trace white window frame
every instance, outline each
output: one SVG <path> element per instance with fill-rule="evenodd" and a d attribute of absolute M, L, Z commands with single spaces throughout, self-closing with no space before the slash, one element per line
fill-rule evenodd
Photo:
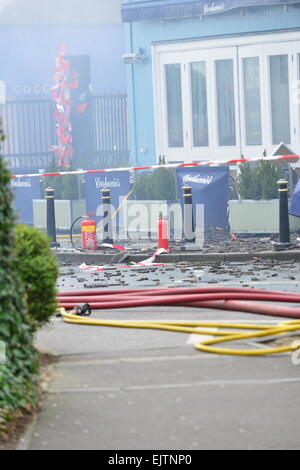
<path fill-rule="evenodd" d="M 273 144 L 272 125 L 271 97 L 270 76 L 270 56 L 287 55 L 288 57 L 288 65 L 289 87 L 289 94 L 291 98 L 291 85 L 293 76 L 292 65 L 292 55 L 294 52 L 294 43 L 278 43 L 275 48 L 272 44 L 266 44 L 263 46 L 264 56 L 263 58 L 264 62 L 264 69 L 266 88 L 267 92 L 266 96 L 267 100 L 267 111 L 266 121 L 268 126 L 266 134 L 267 138 L 267 149 L 270 154 L 278 147 L 278 144 Z M 295 126 L 294 121 L 293 110 L 291 104 L 291 99 L 289 105 L 290 119 L 290 132 L 291 142 L 285 142 L 289 147 L 293 149 L 296 143 L 294 130 Z"/>
<path fill-rule="evenodd" d="M 296 79 L 294 83 L 292 83 L 292 108 L 296 115 L 296 123 L 295 121 L 296 128 L 294 131 L 296 142 L 296 146 L 300 147 L 300 44 L 297 43 L 295 53 L 294 66 L 296 69 L 295 75 Z"/>
<path fill-rule="evenodd" d="M 245 158 L 251 158 L 258 155 L 262 155 L 263 151 L 267 148 L 267 140 L 266 136 L 267 128 L 266 124 L 268 117 L 266 97 L 263 91 L 268 86 L 265 82 L 265 76 L 263 68 L 264 66 L 262 45 L 246 45 L 238 48 L 239 64 L 239 69 L 240 85 L 239 89 L 240 93 L 240 103 L 241 113 L 240 117 L 241 139 L 241 147 L 242 153 Z M 244 80 L 243 59 L 248 58 L 252 58 L 257 56 L 259 60 L 260 82 L 260 92 L 261 114 L 261 123 L 262 141 L 261 145 L 248 145 L 246 137 L 246 119 L 244 106 L 245 100 Z"/>
<path fill-rule="evenodd" d="M 156 145 L 157 155 L 164 154 L 168 161 L 217 160 L 237 158 L 242 154 L 247 157 L 261 156 L 265 149 L 269 155 L 278 147 L 272 144 L 272 131 L 269 77 L 269 55 L 289 54 L 289 65 L 290 99 L 293 92 L 293 83 L 296 79 L 300 80 L 300 31 L 283 33 L 241 36 L 227 38 L 177 43 L 160 44 L 152 46 Z M 214 60 L 218 58 L 226 58 L 231 47 L 231 55 L 235 48 L 236 54 L 234 59 L 235 71 L 236 127 L 236 147 L 221 147 L 217 145 L 218 141 L 217 127 L 211 122 L 216 120 L 216 110 L 215 75 L 212 69 Z M 184 148 L 178 152 L 168 149 L 163 126 L 165 101 L 162 89 L 163 79 L 161 69 L 161 62 L 167 60 L 171 53 L 173 62 L 168 63 L 182 63 L 186 73 L 183 74 L 183 87 L 182 94 L 183 104 Z M 209 147 L 192 147 L 192 115 L 190 99 L 191 93 L 185 94 L 184 92 L 190 84 L 189 62 L 201 61 L 203 56 L 210 57 L 210 68 L 207 83 L 209 123 Z M 242 61 L 243 57 L 259 57 L 260 63 L 262 138 L 262 145 L 246 145 L 245 118 L 244 109 L 240 112 L 244 99 L 242 67 Z M 290 103 L 291 129 L 291 142 L 290 146 L 296 153 L 300 153 L 300 103 Z"/>
<path fill-rule="evenodd" d="M 212 87 L 211 94 L 212 92 L 211 100 L 213 104 L 212 112 L 210 118 L 212 122 L 213 132 L 213 141 L 210 149 L 215 159 L 231 159 L 239 158 L 241 154 L 240 149 L 239 113 L 238 81 L 237 68 L 237 47 L 227 47 L 217 48 L 211 51 L 211 65 Z M 218 127 L 218 122 L 217 115 L 218 117 L 217 102 L 217 89 L 215 68 L 217 60 L 223 60 L 232 59 L 233 63 L 234 91 L 235 119 L 235 132 L 236 142 L 235 146 L 220 146 L 219 142 Z"/>
<path fill-rule="evenodd" d="M 204 50 L 199 51 L 193 51 L 186 54 L 186 62 L 185 66 L 186 76 L 186 90 L 190 91 L 185 93 L 185 95 L 188 101 L 188 108 L 187 112 L 188 120 L 187 125 L 188 129 L 187 133 L 188 139 L 188 161 L 195 160 L 208 159 L 208 157 L 213 140 L 213 129 L 210 117 L 212 111 L 211 92 L 211 86 L 212 78 L 210 64 L 210 51 Z M 193 147 L 193 134 L 192 111 L 191 76 L 191 69 L 190 64 L 203 61 L 206 63 L 206 77 L 207 99 L 208 121 L 208 138 L 209 146 L 205 147 Z"/>
<path fill-rule="evenodd" d="M 185 78 L 183 72 L 184 66 L 184 60 L 175 53 L 171 53 L 166 55 L 160 56 L 160 71 L 161 85 L 156 96 L 157 97 L 157 101 L 160 105 L 161 109 L 157 116 L 156 122 L 159 127 L 159 133 L 157 133 L 159 145 L 159 155 L 167 156 L 167 160 L 181 161 L 185 160 L 185 155 L 187 143 L 187 115 L 186 117 L 187 104 L 184 99 L 183 91 Z M 168 119 L 167 106 L 166 85 L 165 66 L 170 64 L 181 64 L 181 73 L 182 95 L 183 128 L 183 147 L 173 147 L 175 148 L 168 147 Z"/>

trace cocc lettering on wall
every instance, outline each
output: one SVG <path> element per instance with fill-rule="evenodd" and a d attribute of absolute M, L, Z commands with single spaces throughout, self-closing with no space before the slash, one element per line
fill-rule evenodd
<path fill-rule="evenodd" d="M 23 94 L 27 95 L 32 94 L 49 94 L 50 88 L 51 87 L 47 84 L 32 84 L 34 85 L 26 84 L 16 84 L 13 89 L 15 94 Z"/>

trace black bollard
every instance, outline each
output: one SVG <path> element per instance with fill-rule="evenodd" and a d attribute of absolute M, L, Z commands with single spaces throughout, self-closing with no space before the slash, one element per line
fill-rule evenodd
<path fill-rule="evenodd" d="M 112 224 L 111 213 L 110 189 L 103 189 L 101 190 L 102 194 L 103 214 L 104 219 L 103 236 L 103 243 L 112 244 L 113 244 Z"/>
<path fill-rule="evenodd" d="M 289 219 L 288 204 L 288 181 L 284 180 L 280 180 L 276 183 L 278 184 L 279 202 L 279 242 L 274 244 L 275 249 L 279 249 L 278 250 L 290 247 L 291 246 L 290 237 Z"/>
<path fill-rule="evenodd" d="M 183 237 L 186 244 L 195 243 L 196 239 L 195 234 L 195 230 L 193 213 L 192 196 L 192 190 L 191 186 L 186 185 L 182 187 L 183 191 L 183 226 L 184 232 Z"/>
<path fill-rule="evenodd" d="M 56 231 L 55 210 L 55 202 L 54 189 L 50 188 L 45 189 L 45 194 L 47 209 L 47 223 L 46 221 L 47 229 L 47 234 L 49 237 L 51 241 L 51 247 L 56 248 L 60 246 L 58 242 L 57 244 L 56 237 Z"/>

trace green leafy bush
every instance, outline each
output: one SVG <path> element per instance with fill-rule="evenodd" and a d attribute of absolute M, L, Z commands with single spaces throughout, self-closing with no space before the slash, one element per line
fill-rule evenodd
<path fill-rule="evenodd" d="M 170 169 L 161 168 L 155 170 L 152 172 L 143 172 L 137 176 L 137 179 L 134 186 L 135 193 L 138 200 L 171 200 L 176 199 L 176 188 L 174 171 Z"/>
<path fill-rule="evenodd" d="M 58 275 L 58 269 L 56 259 L 51 251 L 48 237 L 40 230 L 34 227 L 30 227 L 25 225 L 17 225 L 16 231 L 17 239 L 17 248 L 18 270 L 21 278 L 25 287 L 28 310 L 27 318 L 32 331 L 35 331 L 49 321 L 52 315 L 54 314 L 57 307 L 56 296 L 56 282 Z"/>
<path fill-rule="evenodd" d="M 238 188 L 241 199 L 251 199 L 255 200 L 262 199 L 266 200 L 278 198 L 278 189 L 277 182 L 281 177 L 280 171 L 272 162 L 268 161 L 261 161 L 257 164 L 250 164 L 247 162 L 240 164 L 240 174 L 238 178 Z"/>
<path fill-rule="evenodd" d="M 84 198 L 85 189 L 82 180 L 81 175 L 65 175 L 63 176 L 55 175 L 44 177 L 43 186 L 43 190 L 49 187 L 53 188 L 55 191 L 55 198 L 60 199 L 75 200 Z M 55 161 L 52 162 L 46 172 L 50 173 L 52 172 L 56 172 L 73 171 L 74 169 L 72 165 L 67 168 L 58 167 Z"/>
<path fill-rule="evenodd" d="M 5 345 L 6 355 L 4 363 L 0 364 L 0 429 L 8 411 L 34 403 L 37 391 L 37 373 L 38 369 L 37 356 L 32 344 L 33 337 L 31 329 L 27 322 L 27 310 L 23 285 L 19 274 L 16 247 L 15 227 L 12 206 L 12 193 L 10 187 L 11 175 L 6 167 L 4 159 L 0 157 L 0 341 Z"/>

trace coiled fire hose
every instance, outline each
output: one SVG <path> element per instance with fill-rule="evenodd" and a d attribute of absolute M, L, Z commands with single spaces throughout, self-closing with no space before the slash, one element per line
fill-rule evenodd
<path fill-rule="evenodd" d="M 300 303 L 300 294 L 260 289 L 223 287 L 202 287 L 198 288 L 137 289 L 127 289 L 79 290 L 59 293 L 58 300 L 60 307 L 60 312 L 65 322 L 76 324 L 128 328 L 153 329 L 215 336 L 211 339 L 200 341 L 194 345 L 197 350 L 220 354 L 257 356 L 295 351 L 300 348 L 300 341 L 294 341 L 287 345 L 253 349 L 243 349 L 216 347 L 214 344 L 237 341 L 246 341 L 250 339 L 281 339 L 288 335 L 300 334 L 300 307 L 291 307 L 283 305 L 274 305 L 270 303 L 258 303 L 257 301 Z M 173 306 L 180 306 L 234 310 L 290 318 L 294 319 L 270 326 L 261 324 L 187 321 L 142 321 L 97 319 L 87 318 L 85 314 L 90 314 L 92 309 L 108 309 L 150 306 Z M 222 328 L 212 331 L 206 328 Z M 78 308 L 78 304 L 87 303 Z"/>

